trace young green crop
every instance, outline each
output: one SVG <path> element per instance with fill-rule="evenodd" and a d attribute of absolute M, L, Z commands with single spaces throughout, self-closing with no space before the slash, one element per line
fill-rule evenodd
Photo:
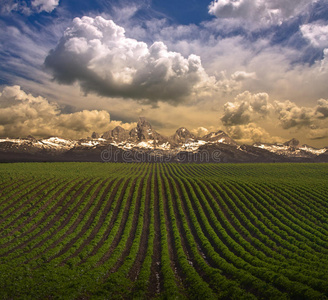
<path fill-rule="evenodd" d="M 231 299 L 328 299 L 328 173 L 326 164 L 162 164 L 134 163 L 130 164 L 98 163 L 20 163 L 16 164 L 0 164 L 0 299 Z"/>

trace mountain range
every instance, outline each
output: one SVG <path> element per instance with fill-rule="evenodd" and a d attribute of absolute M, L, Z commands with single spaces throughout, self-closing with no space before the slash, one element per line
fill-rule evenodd
<path fill-rule="evenodd" d="M 307 145 L 300 145 L 299 141 L 295 139 L 279 144 L 256 143 L 252 145 L 240 145 L 223 131 L 212 132 L 202 137 L 197 137 L 186 128 L 181 127 L 171 136 L 167 137 L 160 134 L 154 130 L 152 126 L 145 118 L 140 117 L 136 127 L 129 131 L 119 126 L 102 134 L 94 132 L 90 138 L 76 140 L 53 137 L 42 139 L 37 139 L 31 136 L 24 138 L 0 138 L 0 162 L 55 161 L 62 161 L 137 162 L 194 162 L 198 163 L 207 162 L 225 163 L 230 162 L 238 163 L 261 162 L 328 162 L 328 148 L 317 149 Z"/>

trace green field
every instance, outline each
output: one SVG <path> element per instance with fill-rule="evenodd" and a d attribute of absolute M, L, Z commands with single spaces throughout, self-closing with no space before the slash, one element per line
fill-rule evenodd
<path fill-rule="evenodd" d="M 0 165 L 0 299 L 258 299 L 328 299 L 328 164 L 149 164 L 81 163 L 20 163 Z"/>

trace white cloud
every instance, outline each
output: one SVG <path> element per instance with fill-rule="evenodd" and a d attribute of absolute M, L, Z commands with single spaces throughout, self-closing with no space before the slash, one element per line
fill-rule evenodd
<path fill-rule="evenodd" d="M 288 100 L 283 102 L 277 101 L 274 102 L 275 111 L 281 126 L 285 129 L 297 129 L 293 132 L 297 132 L 301 134 L 301 138 L 307 138 L 311 140 L 320 140 L 324 139 L 328 137 L 328 100 L 324 99 L 317 100 L 317 105 L 312 107 L 306 107 L 300 106 Z"/>
<path fill-rule="evenodd" d="M 234 101 L 225 103 L 223 107 L 223 115 L 221 116 L 221 120 L 224 125 L 228 127 L 239 125 L 244 125 L 265 120 L 267 118 L 274 122 L 279 122 L 282 128 L 286 129 L 306 127 L 312 128 L 325 127 L 326 125 L 320 121 L 328 120 L 328 100 L 324 99 L 317 100 L 317 105 L 310 107 L 304 107 L 288 100 L 284 101 L 275 101 L 271 104 L 268 93 L 261 93 L 253 94 L 248 91 L 245 91 L 235 97 Z"/>
<path fill-rule="evenodd" d="M 288 129 L 294 127 L 298 127 L 307 126 L 311 125 L 313 117 L 314 112 L 313 108 L 303 107 L 298 106 L 297 104 L 288 100 L 283 102 L 275 101 L 274 106 L 275 104 L 275 110 L 278 114 L 278 117 L 283 128 Z"/>
<path fill-rule="evenodd" d="M 319 23 L 311 23 L 309 24 L 305 24 L 300 27 L 301 32 L 306 39 L 315 47 L 324 48 L 328 47 L 328 25 L 324 25 Z"/>
<path fill-rule="evenodd" d="M 251 41 L 241 35 L 234 36 L 238 31 L 228 30 L 231 34 L 226 39 L 219 25 L 228 26 L 227 21 L 238 24 L 242 19 L 229 19 L 215 18 L 200 25 L 180 26 L 171 25 L 163 19 L 159 20 L 150 20 L 142 24 L 127 20 L 124 22 L 124 12 L 118 23 L 125 26 L 124 40 L 147 41 L 147 52 L 155 41 L 161 41 L 167 46 L 166 53 L 180 53 L 184 60 L 188 60 L 189 55 L 194 54 L 201 57 L 201 63 L 208 75 L 205 81 L 208 87 L 207 97 L 203 97 L 205 89 L 202 90 L 202 97 L 194 96 L 198 89 L 192 88 L 176 101 L 163 100 L 168 103 L 158 103 L 158 109 L 128 99 L 122 101 L 121 90 L 113 97 L 100 97 L 91 89 L 94 94 L 89 94 L 86 98 L 80 91 L 80 80 L 75 81 L 74 85 L 61 86 L 55 81 L 50 81 L 50 74 L 45 74 L 40 67 L 49 50 L 55 47 L 67 25 L 60 22 L 52 23 L 39 32 L 27 32 L 28 28 L 21 23 L 19 33 L 16 28 L 3 26 L 0 32 L 3 53 L 11 53 L 0 67 L 1 78 L 22 86 L 35 95 L 39 94 L 49 99 L 59 101 L 63 106 L 68 105 L 76 107 L 80 110 L 108 110 L 113 118 L 128 121 L 135 121 L 140 107 L 149 109 L 146 116 L 155 124 L 159 124 L 157 130 L 162 130 L 169 135 L 182 125 L 192 129 L 201 126 L 208 128 L 219 121 L 218 114 L 225 102 L 232 102 L 236 95 L 248 89 L 253 95 L 265 90 L 272 99 L 284 100 L 289 99 L 300 107 L 306 106 L 315 107 L 315 99 L 328 98 L 327 82 L 328 68 L 328 49 L 324 50 L 324 58 L 312 64 L 302 62 L 303 49 L 297 49 L 271 43 L 270 35 Z M 88 67 L 105 77 L 107 73 L 107 66 L 118 68 L 116 82 L 121 82 L 129 87 L 127 83 L 134 73 L 129 73 L 134 65 L 128 64 L 123 60 L 121 66 L 112 64 L 101 57 L 102 53 L 113 50 L 120 44 L 115 41 L 109 46 L 105 43 L 111 39 L 104 37 L 84 37 L 86 29 L 75 27 L 81 31 L 71 38 L 78 38 L 76 42 L 67 40 L 67 45 L 72 53 L 79 53 L 69 57 L 67 67 L 72 65 L 73 58 L 81 58 L 86 46 L 92 49 L 91 40 L 100 40 L 100 45 L 105 47 L 105 51 L 96 49 L 93 53 L 100 55 L 95 60 L 90 59 Z M 259 121 L 259 125 L 271 132 L 270 126 L 281 123 L 276 116 L 274 120 L 268 117 L 267 121 Z M 172 107 L 169 103 L 176 104 L 187 98 L 189 102 L 178 107 Z M 216 80 L 213 84 L 209 84 L 208 76 L 215 76 Z M 250 122 L 258 122 L 256 115 L 252 112 Z M 128 51 L 121 47 L 117 52 L 124 54 Z M 278 129 L 287 137 L 289 131 Z M 58 29 L 54 35 L 52 28 L 57 24 Z M 291 127 L 290 131 L 297 131 L 299 127 Z M 139 61 L 139 66 L 145 66 L 144 61 Z M 154 103 L 157 99 L 151 98 L 149 102 Z M 104 28 L 96 29 L 103 34 Z M 64 48 L 63 55 L 69 52 Z M 134 57 L 129 52 L 127 57 Z M 138 99 L 145 95 L 138 94 Z M 317 117 L 322 116 L 318 110 Z M 135 13 L 133 7 L 130 14 Z M 300 131 L 306 130 L 304 125 Z M 154 96 L 155 92 L 147 95 Z M 120 77 L 119 72 L 125 75 Z M 224 93 L 219 94 L 216 90 Z"/>
<path fill-rule="evenodd" d="M 59 5 L 59 0 L 32 0 L 29 5 L 29 2 L 25 0 L 20 1 L 14 0 L 2 0 L 0 4 L 1 4 L 0 11 L 1 14 L 6 15 L 10 14 L 14 12 L 19 12 L 25 15 L 30 15 L 33 13 L 39 13 L 44 11 L 50 13 Z"/>
<path fill-rule="evenodd" d="M 2 0 L 1 2 L 0 9 L 0 13 L 3 15 L 8 15 L 12 13 L 13 12 L 19 12 L 26 15 L 30 15 L 31 13 L 31 9 L 30 9 L 25 1 L 6 0 Z"/>
<path fill-rule="evenodd" d="M 321 99 L 317 101 L 318 104 L 315 110 L 315 115 L 320 119 L 324 119 L 328 118 L 328 100 L 324 99 Z"/>
<path fill-rule="evenodd" d="M 328 97 L 328 91 L 326 83 L 328 74 L 328 52 L 324 50 L 324 59 L 315 61 L 314 64 L 302 63 L 302 52 L 295 49 L 267 45 L 262 43 L 262 48 L 259 40 L 255 44 L 251 54 L 242 51 L 242 46 L 236 49 L 245 63 L 244 68 L 248 72 L 256 72 L 256 80 L 245 81 L 242 87 L 253 92 L 260 91 L 266 91 L 272 98 L 284 100 L 289 99 L 300 104 L 314 104 L 316 99 Z M 233 61 L 230 65 L 234 66 Z"/>
<path fill-rule="evenodd" d="M 324 74 L 327 74 L 328 70 L 328 48 L 327 48 L 323 50 L 323 54 L 324 56 L 321 62 L 320 63 L 320 72 Z"/>
<path fill-rule="evenodd" d="M 242 81 L 248 79 L 254 79 L 256 78 L 256 74 L 255 72 L 249 73 L 248 73 L 244 71 L 237 71 L 231 75 L 231 78 L 236 81 Z"/>
<path fill-rule="evenodd" d="M 221 32 L 227 33 L 224 27 L 226 20 L 216 18 L 210 21 L 202 23 L 197 29 L 195 25 L 185 26 L 169 26 L 165 24 L 158 24 L 154 30 L 147 27 L 141 31 L 140 37 L 145 38 L 149 34 L 152 39 L 162 39 L 169 48 L 186 56 L 193 53 L 201 57 L 202 64 L 209 75 L 217 78 L 218 91 L 223 92 L 219 95 L 214 93 L 212 98 L 221 104 L 243 91 L 248 90 L 254 93 L 265 91 L 273 98 L 282 100 L 287 99 L 302 104 L 314 104 L 315 100 L 328 97 L 327 81 L 328 71 L 328 49 L 325 53 L 325 58 L 311 63 L 304 62 L 304 48 L 297 48 L 288 46 L 293 45 L 294 39 L 300 39 L 299 32 L 290 38 L 290 44 L 283 44 L 272 43 L 270 34 L 255 40 L 250 40 L 246 36 L 236 35 L 236 31 L 230 31 L 229 37 L 222 37 Z M 249 75 L 244 77 L 241 71 Z M 140 29 L 131 31 L 134 33 Z"/>
<path fill-rule="evenodd" d="M 33 7 L 39 11 L 37 12 L 40 12 L 45 11 L 49 13 L 53 11 L 59 4 L 59 0 L 33 0 L 31 3 L 32 7 Z"/>
<path fill-rule="evenodd" d="M 275 111 L 278 115 L 278 118 L 282 127 L 285 129 L 294 128 L 302 128 L 306 127 L 310 128 L 319 132 L 318 129 L 328 129 L 328 100 L 324 99 L 317 100 L 317 105 L 313 107 L 306 107 L 300 106 L 288 100 L 283 102 L 279 101 L 275 101 L 274 104 Z"/>
<path fill-rule="evenodd" d="M 279 24 L 286 20 L 299 14 L 306 9 L 308 5 L 317 1 L 315 0 L 290 0 L 288 1 L 282 0 L 213 0 L 209 6 L 209 13 L 223 19 L 233 19 L 238 20 L 254 27 L 259 27 L 266 25 Z"/>
<path fill-rule="evenodd" d="M 187 58 L 183 57 L 180 53 L 168 51 L 167 46 L 161 42 L 155 42 L 149 47 L 145 43 L 126 37 L 124 29 L 113 22 L 100 17 L 93 18 L 84 17 L 74 19 L 71 27 L 68 28 L 58 45 L 47 57 L 45 63 L 48 68 L 52 70 L 54 77 L 59 83 L 68 84 L 78 82 L 85 93 L 93 92 L 102 96 L 141 99 L 145 99 L 150 103 L 155 103 L 160 100 L 176 104 L 181 102 L 194 93 L 200 93 L 215 85 L 215 80 L 207 75 L 198 56 L 192 54 Z"/>
<path fill-rule="evenodd" d="M 224 110 L 223 115 L 221 118 L 222 123 L 226 126 L 231 126 L 238 125 L 247 124 L 256 120 L 262 119 L 266 117 L 269 113 L 272 107 L 269 103 L 269 98 L 268 94 L 264 93 L 252 94 L 248 91 L 243 92 L 245 93 L 240 94 L 236 97 L 234 102 L 227 102 L 224 106 Z"/>
<path fill-rule="evenodd" d="M 223 113 L 221 116 L 221 120 L 227 131 L 232 137 L 242 143 L 260 142 L 277 142 L 283 140 L 275 135 L 284 135 L 279 127 L 285 130 L 290 130 L 290 134 L 296 135 L 300 138 L 315 139 L 319 140 L 327 137 L 328 127 L 328 100 L 324 99 L 318 100 L 316 105 L 309 107 L 301 106 L 288 100 L 284 101 L 276 101 L 270 102 L 268 94 L 264 93 L 251 94 L 247 91 L 236 97 L 234 102 L 227 102 L 223 107 Z M 262 125 L 270 130 L 268 131 L 261 127 Z M 275 132 L 276 134 L 270 134 L 271 132 Z"/>
<path fill-rule="evenodd" d="M 7 136 L 11 137 L 32 135 L 42 137 L 53 135 L 69 138 L 74 138 L 90 136 L 93 131 L 104 132 L 109 129 L 110 120 L 110 116 L 108 112 L 103 110 L 85 110 L 68 114 L 63 114 L 56 103 L 51 103 L 46 99 L 40 96 L 36 97 L 21 90 L 20 86 L 6 86 L 0 94 L 0 136 Z"/>

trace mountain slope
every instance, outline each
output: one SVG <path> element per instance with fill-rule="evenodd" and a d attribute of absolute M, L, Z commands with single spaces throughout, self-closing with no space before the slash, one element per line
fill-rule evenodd
<path fill-rule="evenodd" d="M 154 130 L 151 124 L 144 118 L 139 118 L 137 126 L 129 131 L 119 126 L 100 135 L 95 132 L 89 139 L 71 140 L 55 137 L 51 137 L 44 139 L 37 139 L 33 137 L 10 139 L 0 139 L 0 162 L 21 161 L 121 161 L 125 162 L 158 161 L 187 162 L 311 162 L 328 162 L 328 148 L 316 149 L 307 145 L 299 146 L 299 141 L 294 139 L 282 144 L 273 144 L 257 143 L 253 145 L 239 145 L 222 130 L 210 133 L 200 138 L 196 138 L 187 128 L 181 127 L 170 137 L 163 136 Z"/>

